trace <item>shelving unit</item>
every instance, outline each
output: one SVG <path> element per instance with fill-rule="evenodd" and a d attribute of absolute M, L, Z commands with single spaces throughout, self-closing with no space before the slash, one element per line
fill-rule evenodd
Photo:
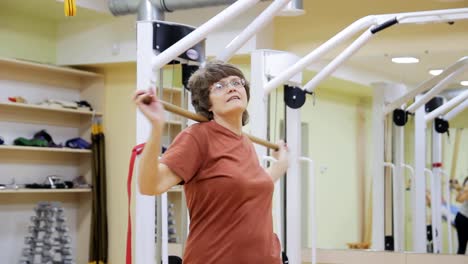
<path fill-rule="evenodd" d="M 21 189 L 10 189 L 0 190 L 0 194 L 19 194 L 40 193 L 46 193 L 44 194 L 51 193 L 89 193 L 93 190 L 90 188 L 84 188 L 64 189 L 23 189 L 19 188 Z"/>
<path fill-rule="evenodd" d="M 59 152 L 72 153 L 91 154 L 92 152 L 91 150 L 85 149 L 81 149 L 63 148 L 59 148 L 39 147 L 17 146 L 11 145 L 0 145 L 0 151 L 30 151 L 51 152 Z"/>
<path fill-rule="evenodd" d="M 61 113 L 71 113 L 79 115 L 91 115 L 102 116 L 102 113 L 79 109 L 70 109 L 62 108 L 50 107 L 39 105 L 34 105 L 22 103 L 2 102 L 0 102 L 0 109 L 6 109 L 11 108 L 16 110 L 21 109 L 28 109 L 38 111 L 36 110 L 49 111 L 53 111 Z"/>
<path fill-rule="evenodd" d="M 91 184 L 91 165 L 92 151 L 87 149 L 56 148 L 44 147 L 14 146 L 13 142 L 17 137 L 32 138 L 35 133 L 44 129 L 50 134 L 56 144 L 63 143 L 72 138 L 80 137 L 90 142 L 92 119 L 103 116 L 102 111 L 104 99 L 104 77 L 96 73 L 69 68 L 12 59 L 0 58 L 0 135 L 5 141 L 5 145 L 0 145 L 0 184 L 10 184 L 14 178 L 16 184 L 41 183 L 50 175 L 60 176 L 65 180 L 69 181 L 78 176 L 82 176 Z M 63 189 L 21 189 L 0 189 L 0 224 L 4 227 L 0 233 L 0 259 L 6 263 L 18 263 L 24 246 L 24 237 L 28 235 L 29 218 L 34 214 L 33 209 L 39 201 L 57 201 L 63 204 L 72 240 L 73 253 L 76 263 L 87 263 L 88 258 L 92 203 L 91 188 Z M 38 104 L 48 99 L 55 99 L 69 101 L 85 100 L 91 104 L 94 111 L 85 108 L 73 109 L 53 107 Z M 19 96 L 26 99 L 28 103 L 12 103 L 7 98 Z"/>
<path fill-rule="evenodd" d="M 185 210 L 185 198 L 183 192 L 183 186 L 175 186 L 168 191 L 168 201 L 174 204 L 174 212 L 175 228 L 177 233 L 178 243 L 168 243 L 168 251 L 169 255 L 175 255 L 181 257 L 183 256 L 183 247 L 182 240 L 183 226 L 182 228 L 183 217 L 187 217 L 187 214 L 182 213 L 182 210 Z M 184 123 L 186 120 L 182 117 L 166 111 L 166 125 L 163 133 L 162 144 L 163 146 L 168 147 L 177 135 L 185 127 Z M 184 89 L 177 87 L 165 87 L 163 90 L 163 94 L 162 98 L 164 101 L 180 107 L 184 107 Z"/>

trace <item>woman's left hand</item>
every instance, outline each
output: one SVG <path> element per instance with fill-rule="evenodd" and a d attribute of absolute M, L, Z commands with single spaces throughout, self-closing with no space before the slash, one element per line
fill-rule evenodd
<path fill-rule="evenodd" d="M 280 140 L 276 143 L 279 147 L 279 149 L 273 152 L 272 155 L 277 161 L 278 165 L 286 169 L 289 167 L 289 150 L 286 143 L 282 140 Z"/>

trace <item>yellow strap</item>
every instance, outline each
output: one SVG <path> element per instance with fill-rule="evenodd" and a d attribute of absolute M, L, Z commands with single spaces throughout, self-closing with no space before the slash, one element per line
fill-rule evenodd
<path fill-rule="evenodd" d="M 64 0 L 64 8 L 65 16 L 75 16 L 76 14 L 76 4 L 75 0 Z"/>
<path fill-rule="evenodd" d="M 92 125 L 91 129 L 91 133 L 94 135 L 98 134 L 103 132 L 103 128 L 102 125 L 96 123 Z"/>

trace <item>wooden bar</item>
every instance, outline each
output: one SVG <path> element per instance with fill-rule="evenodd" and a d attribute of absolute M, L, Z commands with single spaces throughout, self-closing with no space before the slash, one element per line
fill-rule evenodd
<path fill-rule="evenodd" d="M 209 121 L 207 118 L 201 115 L 193 113 L 182 108 L 161 100 L 160 100 L 166 111 L 185 117 L 198 122 L 205 122 Z M 278 145 L 265 140 L 246 133 L 243 133 L 251 140 L 255 143 L 259 144 L 266 147 L 274 150 L 278 150 L 279 146 Z"/>

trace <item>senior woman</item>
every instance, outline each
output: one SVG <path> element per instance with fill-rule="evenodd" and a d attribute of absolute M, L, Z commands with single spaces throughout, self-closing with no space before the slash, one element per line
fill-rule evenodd
<path fill-rule="evenodd" d="M 249 85 L 241 71 L 233 65 L 219 62 L 210 62 L 190 76 L 188 84 L 192 94 L 192 103 L 197 113 L 207 117 L 210 121 L 193 125 L 185 129 L 178 135 L 159 161 L 162 134 L 165 121 L 163 107 L 152 91 L 137 91 L 134 96 L 134 100 L 140 110 L 152 124 L 152 130 L 140 159 L 138 180 L 141 194 L 156 195 L 165 192 L 174 185 L 183 184 L 190 217 L 190 230 L 183 259 L 184 264 L 251 264 L 282 264 L 280 254 L 281 248 L 277 236 L 273 233 L 272 214 L 272 198 L 275 182 L 286 172 L 288 165 L 288 151 L 284 142 L 279 141 L 279 150 L 272 155 L 279 160 L 267 169 L 261 167 L 252 143 L 242 132 L 242 128 L 248 121 L 247 105 L 249 100 Z M 147 97 L 151 97 L 151 103 L 145 103 Z"/>

